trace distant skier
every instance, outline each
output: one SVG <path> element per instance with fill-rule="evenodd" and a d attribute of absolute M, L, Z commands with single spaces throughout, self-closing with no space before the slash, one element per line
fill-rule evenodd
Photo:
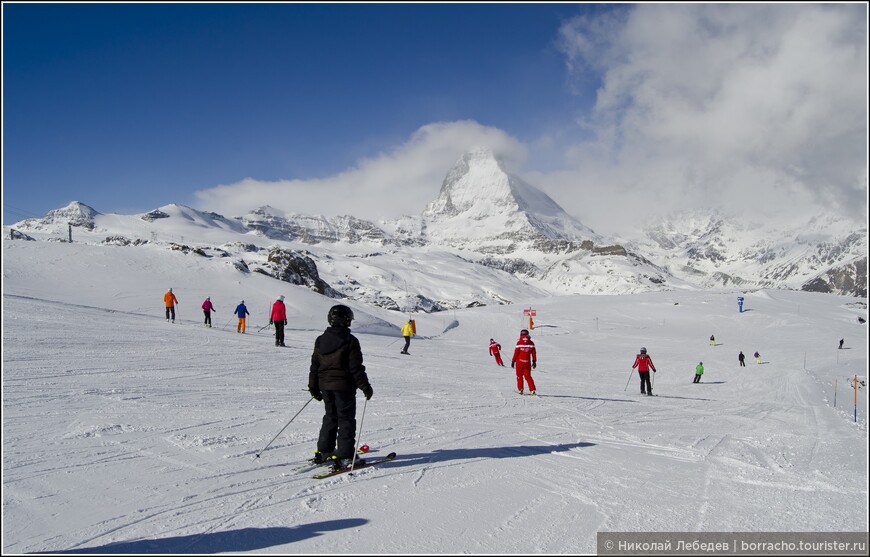
<path fill-rule="evenodd" d="M 711 346 L 715 346 L 716 344 L 716 343 L 714 335 L 711 335 L 710 338 L 709 343 Z"/>
<path fill-rule="evenodd" d="M 496 363 L 500 366 L 504 367 L 503 361 L 500 355 L 501 345 L 491 338 L 490 340 L 489 351 L 490 355 L 494 356 Z"/>
<path fill-rule="evenodd" d="M 844 339 L 840 339 L 839 344 L 839 345 L 838 349 L 842 349 L 844 344 Z"/>
<path fill-rule="evenodd" d="M 699 362 L 695 369 L 695 375 L 693 383 L 700 383 L 701 378 L 704 372 L 704 369 L 703 362 Z"/>
<path fill-rule="evenodd" d="M 536 395 L 536 387 L 530 371 L 536 368 L 536 348 L 534 343 L 530 338 L 528 329 L 522 329 L 512 358 L 511 367 L 516 370 L 517 386 L 517 390 L 518 394 L 523 394 L 524 380 L 528 385 L 531 395 Z"/>
<path fill-rule="evenodd" d="M 212 311 L 216 311 L 209 297 L 208 296 L 204 302 L 203 301 L 202 307 L 204 314 L 204 323 L 207 327 L 212 328 L 211 313 Z"/>
<path fill-rule="evenodd" d="M 246 316 L 250 314 L 246 307 L 243 299 L 233 312 L 238 318 L 237 332 L 245 334 L 246 324 Z"/>
<path fill-rule="evenodd" d="M 415 334 L 414 329 L 414 325 L 413 320 L 408 320 L 404 325 L 401 332 L 404 338 L 405 342 L 404 348 L 402 349 L 401 354 L 409 354 L 408 349 L 410 345 L 411 335 Z"/>
<path fill-rule="evenodd" d="M 287 323 L 286 311 L 286 307 L 283 301 L 285 296 L 280 295 L 277 300 L 273 303 L 270 318 L 269 324 L 275 326 L 275 346 L 284 347 L 284 327 Z"/>
<path fill-rule="evenodd" d="M 754 354 L 757 364 L 761 364 L 761 357 L 759 352 L 757 350 Z"/>
<path fill-rule="evenodd" d="M 745 356 L 743 352 L 741 351 L 738 356 L 739 363 L 741 367 L 745 367 Z"/>
<path fill-rule="evenodd" d="M 175 319 L 175 305 L 179 303 L 171 288 L 170 287 L 164 296 L 164 300 L 166 311 L 166 320 L 169 321 L 171 316 L 171 322 L 174 323 Z"/>
<path fill-rule="evenodd" d="M 640 384 L 641 394 L 653 395 L 649 372 L 650 368 L 655 373 L 656 369 L 651 358 L 647 353 L 646 347 L 641 347 L 640 352 L 637 356 L 632 368 L 633 369 L 637 368 L 640 378 L 641 386 Z"/>

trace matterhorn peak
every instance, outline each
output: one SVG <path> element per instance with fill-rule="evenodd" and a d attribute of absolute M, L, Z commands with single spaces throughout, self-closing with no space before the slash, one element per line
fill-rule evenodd
<path fill-rule="evenodd" d="M 546 194 L 507 171 L 504 165 L 494 152 L 486 148 L 475 148 L 464 153 L 447 173 L 437 198 L 429 204 L 423 214 L 429 239 L 454 244 L 494 240 L 500 243 L 532 241 L 542 238 L 553 240 L 585 240 L 595 236 L 593 232 L 568 214 Z"/>
<path fill-rule="evenodd" d="M 476 218 L 497 212 L 514 211 L 519 208 L 511 189 L 511 177 L 492 151 L 486 148 L 477 148 L 464 153 L 456 162 L 447 173 L 437 199 L 430 203 L 424 212 L 424 216 L 434 217 L 443 216 L 454 216 L 463 213 L 472 218 Z"/>

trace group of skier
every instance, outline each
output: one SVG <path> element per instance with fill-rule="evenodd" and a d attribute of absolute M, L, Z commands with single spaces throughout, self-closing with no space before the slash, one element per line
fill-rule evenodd
<path fill-rule="evenodd" d="M 336 471 L 349 469 L 365 465 L 365 461 L 356 457 L 356 391 L 361 390 L 367 401 L 373 396 L 373 390 L 366 373 L 359 341 L 349 330 L 354 317 L 353 311 L 346 305 L 335 305 L 329 311 L 327 317 L 328 327 L 315 340 L 308 377 L 308 390 L 313 399 L 324 402 L 324 414 L 312 463 L 317 464 L 330 463 Z M 521 329 L 510 363 L 516 374 L 517 393 L 523 395 L 527 386 L 530 395 L 536 395 L 536 388 L 531 371 L 537 367 L 537 351 L 528 329 Z M 644 395 L 653 396 L 650 372 L 656 373 L 656 368 L 645 346 L 640 348 L 631 369 L 637 369 L 640 379 L 640 392 Z M 275 346 L 284 346 L 284 327 L 288 324 L 284 296 L 280 295 L 272 304 L 269 325 L 275 326 Z M 170 287 L 164 296 L 166 320 L 174 323 L 177 298 Z M 250 313 L 242 300 L 233 313 L 238 319 L 237 333 L 245 333 L 245 320 Z M 414 320 L 408 320 L 401 330 L 406 343 L 400 353 L 407 355 L 411 336 L 417 333 Z M 209 296 L 202 303 L 205 327 L 212 327 L 211 313 L 216 310 Z M 504 367 L 500 343 L 490 338 L 489 354 L 494 357 L 497 365 Z M 704 372 L 703 362 L 699 362 L 695 369 L 694 383 L 699 383 Z M 740 365 L 745 367 L 743 351 L 738 356 Z M 715 337 L 711 335 L 710 346 L 716 346 Z M 761 363 L 757 350 L 754 355 L 757 362 Z"/>
<path fill-rule="evenodd" d="M 517 393 L 524 394 L 524 382 L 528 387 L 531 395 L 536 395 L 536 389 L 534 381 L 531 375 L 531 370 L 536 368 L 536 349 L 527 329 L 522 329 L 511 361 L 511 367 L 516 370 L 517 384 Z M 656 374 L 656 368 L 645 347 L 642 347 L 636 357 L 631 369 L 637 369 L 640 379 L 640 392 L 644 395 L 652 396 L 652 382 L 650 378 L 650 371 Z M 500 353 L 502 346 L 490 337 L 489 354 L 495 358 L 496 364 L 503 367 L 504 363 Z M 693 383 L 700 383 L 704 370 L 703 362 L 699 362 L 695 367 L 695 372 Z M 740 366 L 745 367 L 745 356 L 741 350 L 738 356 Z M 757 363 L 762 363 L 760 354 L 757 350 L 754 354 Z M 715 336 L 711 335 L 709 341 L 711 346 L 716 346 Z M 839 346 L 842 347 L 842 339 Z"/>
<path fill-rule="evenodd" d="M 275 328 L 275 345 L 284 347 L 284 326 L 288 325 L 284 296 L 280 295 L 272 305 L 269 324 Z M 175 322 L 175 306 L 180 303 L 170 287 L 164 296 L 166 322 Z M 242 334 L 246 333 L 246 320 L 250 313 L 243 299 L 232 312 L 238 319 L 237 332 Z M 211 313 L 217 311 L 209 295 L 203 302 L 201 306 L 204 316 L 204 326 L 211 328 L 212 324 Z"/>

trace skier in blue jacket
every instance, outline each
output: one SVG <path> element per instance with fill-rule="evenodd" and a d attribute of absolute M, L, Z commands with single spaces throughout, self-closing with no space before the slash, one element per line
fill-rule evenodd
<path fill-rule="evenodd" d="M 242 300 L 233 313 L 238 317 L 239 320 L 237 328 L 237 332 L 241 333 L 245 333 L 246 321 L 246 316 L 250 314 L 245 305 L 244 300 Z"/>

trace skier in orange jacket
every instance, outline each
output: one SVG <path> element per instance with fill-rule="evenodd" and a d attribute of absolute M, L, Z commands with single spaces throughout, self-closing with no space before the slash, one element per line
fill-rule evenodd
<path fill-rule="evenodd" d="M 175 304 L 179 303 L 172 290 L 172 288 L 168 288 L 170 289 L 165 293 L 164 297 L 164 301 L 166 310 L 166 320 L 170 322 L 170 315 L 171 317 L 171 322 L 175 322 Z"/>

